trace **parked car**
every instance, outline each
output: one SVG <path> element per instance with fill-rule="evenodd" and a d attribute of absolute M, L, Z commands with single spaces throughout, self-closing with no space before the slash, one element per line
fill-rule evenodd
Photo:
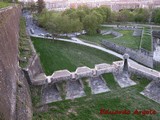
<path fill-rule="evenodd" d="M 34 32 L 33 28 L 30 28 L 31 35 L 32 34 L 34 34 Z"/>
<path fill-rule="evenodd" d="M 37 36 L 43 36 L 44 38 L 44 34 L 42 33 L 41 33 Z"/>
<path fill-rule="evenodd" d="M 52 37 L 52 35 L 48 33 L 47 34 L 46 32 L 45 37 Z"/>

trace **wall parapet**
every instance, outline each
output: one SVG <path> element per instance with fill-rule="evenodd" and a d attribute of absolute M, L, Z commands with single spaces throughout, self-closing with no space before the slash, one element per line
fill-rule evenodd
<path fill-rule="evenodd" d="M 100 64 L 95 65 L 95 68 L 92 69 L 85 66 L 83 67 L 78 67 L 75 72 L 71 72 L 67 70 L 63 70 L 55 71 L 51 76 L 47 76 L 43 73 L 42 73 L 35 77 L 31 79 L 31 84 L 34 85 L 42 85 L 46 84 L 55 83 L 59 81 L 68 80 L 76 80 L 81 78 L 90 77 L 98 76 L 105 73 L 111 73 L 113 72 L 115 67 L 113 66 L 115 65 L 111 65 L 104 63 Z M 33 71 L 27 71 L 30 73 Z"/>

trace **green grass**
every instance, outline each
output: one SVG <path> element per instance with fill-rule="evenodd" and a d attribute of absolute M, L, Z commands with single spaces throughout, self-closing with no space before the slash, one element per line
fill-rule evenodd
<path fill-rule="evenodd" d="M 103 35 L 105 36 L 101 35 L 91 35 L 93 36 L 87 35 L 83 35 L 79 37 L 79 38 L 93 42 L 95 42 L 99 44 L 100 44 L 102 40 L 107 40 L 116 44 L 130 48 L 134 49 L 138 49 L 139 47 L 140 41 L 140 37 L 134 37 L 132 36 L 133 32 L 134 31 L 126 30 L 114 30 L 117 31 L 123 34 L 123 36 L 118 38 L 114 38 L 114 36 L 112 35 Z"/>
<path fill-rule="evenodd" d="M 84 97 L 75 99 L 73 100 L 67 100 L 53 103 L 49 104 L 49 111 L 44 113 L 34 114 L 33 119 L 34 120 L 53 120 L 51 119 L 58 120 L 159 120 L 160 118 L 160 112 L 159 114 L 160 109 L 160 105 L 149 99 L 141 95 L 139 92 L 143 91 L 144 87 L 149 84 L 150 81 L 147 80 L 143 78 L 138 78 L 134 76 L 131 78 L 138 84 L 135 86 L 121 89 L 117 83 L 118 82 L 115 82 L 112 74 L 104 74 L 103 76 L 107 82 L 108 86 L 111 90 L 110 92 L 94 95 L 88 95 Z M 122 110 L 126 109 L 131 111 L 131 114 L 127 115 L 100 115 L 100 109 L 102 108 L 112 110 Z M 141 110 L 153 109 L 159 112 L 155 115 L 134 115 L 132 114 L 136 109 Z"/>
<path fill-rule="evenodd" d="M 12 4 L 10 3 L 4 2 L 0 2 L 0 8 L 4 8 L 10 6 Z"/>
<path fill-rule="evenodd" d="M 67 69 L 70 71 L 75 71 L 77 67 L 83 66 L 87 66 L 93 68 L 94 68 L 95 64 L 106 63 L 110 63 L 110 65 L 113 61 L 120 60 L 120 59 L 104 52 L 96 49 L 80 45 L 72 43 L 65 42 L 59 41 L 47 40 L 45 39 L 35 38 L 31 37 L 32 40 L 38 54 L 39 52 L 40 56 L 40 59 L 45 72 L 47 75 L 51 75 L 54 71 L 58 70 Z"/>
<path fill-rule="evenodd" d="M 103 76 L 107 84 L 111 91 L 106 93 L 97 94 L 92 96 L 90 87 L 88 85 L 87 79 L 82 79 L 84 86 L 84 91 L 86 92 L 87 96 L 79 98 L 72 100 L 65 100 L 49 104 L 49 108 L 48 112 L 40 113 L 34 113 L 33 120 L 53 120 L 51 119 L 58 120 L 96 120 L 136 120 L 158 120 L 160 117 L 160 105 L 149 99 L 141 95 L 140 92 L 144 90 L 145 86 L 146 86 L 151 82 L 148 80 L 140 77 L 132 76 L 131 79 L 135 81 L 137 85 L 130 87 L 121 89 L 118 84 L 114 80 L 113 74 L 104 74 Z M 37 51 L 40 55 L 41 62 L 46 73 L 49 75 L 53 73 L 53 71 L 61 69 L 67 69 L 71 71 L 75 71 L 78 66 L 82 66 L 86 65 L 93 68 L 95 64 L 105 62 L 110 63 L 118 59 L 108 54 L 98 50 L 84 46 L 79 45 L 60 41 L 54 41 L 37 38 L 31 38 Z M 112 110 L 122 110 L 126 109 L 131 111 L 131 114 L 127 115 L 100 115 L 100 109 L 102 108 Z M 141 110 L 153 109 L 159 112 L 155 115 L 134 115 L 132 114 L 136 109 Z M 32 90 L 32 92 L 36 92 L 31 96 L 35 99 L 32 98 L 34 105 L 39 101 L 38 92 L 36 87 L 36 90 Z M 62 83 L 57 83 L 59 87 L 60 91 L 62 97 L 65 98 L 64 87 L 65 89 L 65 83 L 61 82 Z"/>
<path fill-rule="evenodd" d="M 88 41 L 95 43 L 101 44 L 101 42 L 103 39 L 107 39 L 106 40 L 114 38 L 116 36 L 110 35 L 104 35 L 96 34 L 94 35 L 83 35 L 79 36 L 80 39 Z"/>
<path fill-rule="evenodd" d="M 134 31 L 126 30 L 118 30 L 119 32 L 123 34 L 123 36 L 119 38 L 113 39 L 109 39 L 109 41 L 113 42 L 119 45 L 134 49 L 138 49 L 140 42 L 140 37 L 136 37 L 132 36 L 133 32 Z"/>
<path fill-rule="evenodd" d="M 20 54 L 19 55 L 20 59 L 20 63 L 19 61 L 21 67 L 23 68 L 27 66 L 29 58 L 31 57 L 32 53 L 31 47 L 29 41 L 30 38 L 28 37 L 26 33 L 26 29 L 25 18 L 21 17 L 20 22 L 20 28 L 19 37 L 20 35 L 19 40 L 19 48 Z"/>
<path fill-rule="evenodd" d="M 146 27 L 144 27 L 144 34 L 143 34 L 141 48 L 148 50 L 149 51 L 153 50 L 152 49 L 152 47 L 151 46 L 152 44 L 151 41 L 152 43 L 151 38 L 151 33 L 149 32 L 150 30 L 150 28 Z"/>

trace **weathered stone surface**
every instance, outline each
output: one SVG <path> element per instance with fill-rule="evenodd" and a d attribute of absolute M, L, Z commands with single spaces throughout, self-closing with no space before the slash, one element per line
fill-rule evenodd
<path fill-rule="evenodd" d="M 42 74 L 38 74 L 37 77 L 36 75 L 32 81 L 32 84 L 35 85 L 43 85 L 48 83 L 46 75 L 44 73 L 40 73 Z"/>
<path fill-rule="evenodd" d="M 27 68 L 24 69 L 25 75 L 28 80 L 29 83 L 32 84 L 32 81 L 38 76 L 40 76 L 38 75 L 43 73 L 44 74 L 40 61 L 39 56 L 36 54 L 32 54 L 34 55 L 30 58 L 29 63 L 27 67 Z"/>
<path fill-rule="evenodd" d="M 73 81 L 69 80 L 71 81 L 67 81 L 67 85 L 66 89 L 67 93 L 66 95 L 66 99 L 71 99 L 78 98 L 86 95 L 85 94 L 85 93 L 83 89 L 83 85 L 81 81 L 82 80 L 77 80 Z"/>
<path fill-rule="evenodd" d="M 157 61 L 159 65 L 160 63 L 160 31 L 153 31 L 152 34 L 152 44 L 153 52 L 153 56 L 154 62 L 155 60 L 157 64 Z"/>
<path fill-rule="evenodd" d="M 92 76 L 93 74 L 92 75 L 92 70 L 89 68 L 85 66 L 83 67 L 79 67 L 76 69 L 77 79 L 79 78 Z"/>
<path fill-rule="evenodd" d="M 68 80 L 72 79 L 72 74 L 67 70 L 60 70 L 55 72 L 54 72 L 52 76 L 51 77 L 51 81 L 52 83 L 62 80 Z"/>
<path fill-rule="evenodd" d="M 141 94 L 159 103 L 160 105 L 160 81 L 152 81 L 146 88 L 145 86 L 145 90 L 141 92 Z"/>
<path fill-rule="evenodd" d="M 114 66 L 109 64 L 103 63 L 101 64 L 99 64 L 95 65 L 96 75 L 98 76 L 105 73 L 109 73 L 113 72 Z"/>
<path fill-rule="evenodd" d="M 62 99 L 58 90 L 56 84 L 52 84 L 50 85 L 44 85 L 44 87 L 42 91 L 42 104 L 47 104 L 53 102 L 62 100 Z"/>
<path fill-rule="evenodd" d="M 139 66 L 139 65 L 130 61 L 129 64 L 129 71 L 133 74 L 144 77 L 150 80 L 159 80 L 160 76 L 160 73 L 157 71 L 143 66 Z"/>
<path fill-rule="evenodd" d="M 135 29 L 133 33 L 133 36 L 138 37 L 140 37 L 142 34 L 142 30 L 140 29 Z"/>
<path fill-rule="evenodd" d="M 108 88 L 106 83 L 102 77 L 103 76 L 97 76 L 99 77 L 95 77 L 89 78 L 89 85 L 91 88 L 92 94 L 97 94 L 110 91 L 110 89 Z"/>
<path fill-rule="evenodd" d="M 17 91 L 17 96 L 16 111 L 16 120 L 32 120 L 32 106 L 30 94 L 30 89 L 26 79 L 23 73 L 23 71 L 19 71 L 19 77 Z"/>
<path fill-rule="evenodd" d="M 112 30 L 106 31 L 108 30 L 104 30 L 102 31 L 101 32 L 102 35 L 107 35 L 111 34 L 115 36 L 115 38 L 122 37 L 124 35 L 116 31 Z"/>
<path fill-rule="evenodd" d="M 137 84 L 129 78 L 128 68 L 123 69 L 125 68 L 124 67 L 128 67 L 128 63 L 125 58 L 129 58 L 128 57 L 127 55 L 124 55 L 124 61 L 122 62 L 123 61 L 119 62 L 114 62 L 115 67 L 115 71 L 113 73 L 115 79 L 120 86 L 122 88 L 132 86 Z M 127 63 L 127 66 L 126 65 Z"/>
<path fill-rule="evenodd" d="M 21 9 L 19 6 L 15 5 L 16 6 L 12 6 L 2 9 L 0 9 L 0 119 L 9 120 L 17 120 L 21 119 L 26 120 L 31 120 L 32 113 L 31 108 L 31 103 L 28 89 L 27 88 L 28 84 L 22 76 L 21 78 L 21 72 L 19 72 L 18 59 L 18 49 L 19 29 L 19 21 L 21 13 Z M 28 107 L 24 106 L 28 104 Z M 18 87 L 17 85 L 18 82 Z M 18 101 L 17 99 L 18 96 Z M 23 107 L 22 105 L 23 102 Z M 17 111 L 15 110 L 18 109 Z"/>
<path fill-rule="evenodd" d="M 126 48 L 126 47 L 115 44 L 106 40 L 102 40 L 102 45 L 103 45 L 108 48 L 117 52 L 121 54 L 125 54 L 125 53 L 129 54 L 130 58 L 146 66 L 153 68 L 153 54 L 148 52 L 143 52 L 140 50 L 135 50 L 128 48 Z"/>
<path fill-rule="evenodd" d="M 136 83 L 130 79 L 128 75 L 123 73 L 115 73 L 113 74 L 115 79 L 122 89 L 123 88 L 131 86 L 136 85 Z"/>

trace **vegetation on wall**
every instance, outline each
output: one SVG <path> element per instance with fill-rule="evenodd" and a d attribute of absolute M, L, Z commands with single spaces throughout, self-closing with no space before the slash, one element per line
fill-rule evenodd
<path fill-rule="evenodd" d="M 19 40 L 19 61 L 20 67 L 24 68 L 25 67 L 27 66 L 30 56 L 31 58 L 32 52 L 29 41 L 30 38 L 27 36 L 26 31 L 25 19 L 22 17 L 21 17 L 20 21 L 20 25 Z"/>

